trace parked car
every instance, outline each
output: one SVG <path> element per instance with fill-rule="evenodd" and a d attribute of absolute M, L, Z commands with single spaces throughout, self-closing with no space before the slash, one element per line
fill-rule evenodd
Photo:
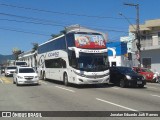
<path fill-rule="evenodd" d="M 31 67 L 17 67 L 17 68 L 14 74 L 13 75 L 13 83 L 17 85 L 18 87 L 18 85 L 27 84 L 39 84 L 39 78 L 37 72 Z"/>
<path fill-rule="evenodd" d="M 6 78 L 8 76 L 13 76 L 14 71 L 15 73 L 16 67 L 17 66 L 9 66 L 5 68 L 5 74 Z"/>
<path fill-rule="evenodd" d="M 116 84 L 114 85 L 118 85 L 123 88 L 124 87 L 130 86 L 134 86 L 141 87 L 141 88 L 144 87 L 145 83 L 146 85 L 146 81 L 143 76 L 140 75 L 135 72 L 132 68 L 128 67 L 110 67 L 110 82 Z"/>
<path fill-rule="evenodd" d="M 151 70 L 147 68 L 144 68 L 140 67 L 142 68 L 138 67 L 133 67 L 133 70 L 139 74 L 143 76 L 145 76 L 143 77 L 147 80 L 145 81 L 151 82 L 155 82 L 155 80 L 153 79 L 154 75 L 154 74 Z"/>

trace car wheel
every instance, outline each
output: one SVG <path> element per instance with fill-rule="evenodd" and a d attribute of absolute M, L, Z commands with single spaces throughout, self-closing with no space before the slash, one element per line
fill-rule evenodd
<path fill-rule="evenodd" d="M 64 85 L 67 86 L 69 85 L 68 81 L 68 77 L 67 73 L 65 73 L 63 79 Z"/>
<path fill-rule="evenodd" d="M 158 79 L 158 83 L 160 84 L 160 76 Z"/>
<path fill-rule="evenodd" d="M 155 83 L 156 82 L 156 78 L 154 79 L 153 80 L 152 78 L 151 83 Z"/>
<path fill-rule="evenodd" d="M 125 83 L 124 79 L 121 79 L 120 82 L 119 86 L 123 88 L 126 86 Z"/>
<path fill-rule="evenodd" d="M 13 84 L 15 84 L 14 78 L 13 80 Z"/>
<path fill-rule="evenodd" d="M 17 81 L 16 79 L 16 85 L 19 86 L 18 82 Z"/>

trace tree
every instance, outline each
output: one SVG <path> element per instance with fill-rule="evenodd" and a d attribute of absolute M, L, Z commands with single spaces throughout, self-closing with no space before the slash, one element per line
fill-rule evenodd
<path fill-rule="evenodd" d="M 15 60 L 18 60 L 18 55 L 19 55 L 23 52 L 21 50 L 17 48 L 13 48 L 12 51 L 13 55 L 15 56 Z"/>
<path fill-rule="evenodd" d="M 38 43 L 32 43 L 33 47 L 32 49 L 32 53 L 34 53 L 34 56 L 35 66 L 37 66 L 37 53 L 38 47 Z"/>
<path fill-rule="evenodd" d="M 32 51 L 33 52 L 37 51 L 38 49 L 38 43 L 32 43 L 33 46 Z"/>
<path fill-rule="evenodd" d="M 62 32 L 61 30 L 59 34 L 51 34 L 52 38 L 55 38 L 62 35 L 66 33 L 66 30 L 62 30 Z"/>

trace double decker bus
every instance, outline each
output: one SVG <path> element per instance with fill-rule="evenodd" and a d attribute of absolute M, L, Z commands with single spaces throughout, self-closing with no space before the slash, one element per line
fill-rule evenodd
<path fill-rule="evenodd" d="M 77 84 L 97 84 L 108 83 L 110 78 L 109 71 L 109 64 L 107 51 L 109 50 L 106 47 L 106 41 L 103 33 L 82 27 L 78 26 L 72 26 L 67 28 L 66 27 L 65 33 L 44 43 L 39 45 L 37 59 L 38 57 L 38 73 L 40 77 L 41 78 L 45 80 L 45 79 L 49 79 L 54 80 L 63 81 L 66 86 L 70 83 Z"/>

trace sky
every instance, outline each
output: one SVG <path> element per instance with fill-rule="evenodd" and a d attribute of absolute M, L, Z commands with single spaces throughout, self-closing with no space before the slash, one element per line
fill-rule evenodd
<path fill-rule="evenodd" d="M 0 54 L 5 55 L 12 55 L 12 48 L 17 48 L 22 51 L 26 52 L 32 49 L 34 43 L 40 44 L 50 39 L 52 34 L 57 34 L 67 26 L 78 24 L 85 27 L 103 32 L 107 34 L 109 41 L 119 41 L 121 37 L 128 35 L 128 28 L 130 24 L 136 24 L 136 8 L 134 7 L 124 5 L 124 3 L 130 3 L 139 4 L 140 20 L 140 24 L 144 24 L 145 20 L 158 19 L 160 18 L 159 10 L 160 12 L 160 0 L 0 0 Z M 124 15 L 130 22 L 130 23 L 123 17 Z M 120 16 L 119 13 L 123 13 L 123 16 Z"/>

